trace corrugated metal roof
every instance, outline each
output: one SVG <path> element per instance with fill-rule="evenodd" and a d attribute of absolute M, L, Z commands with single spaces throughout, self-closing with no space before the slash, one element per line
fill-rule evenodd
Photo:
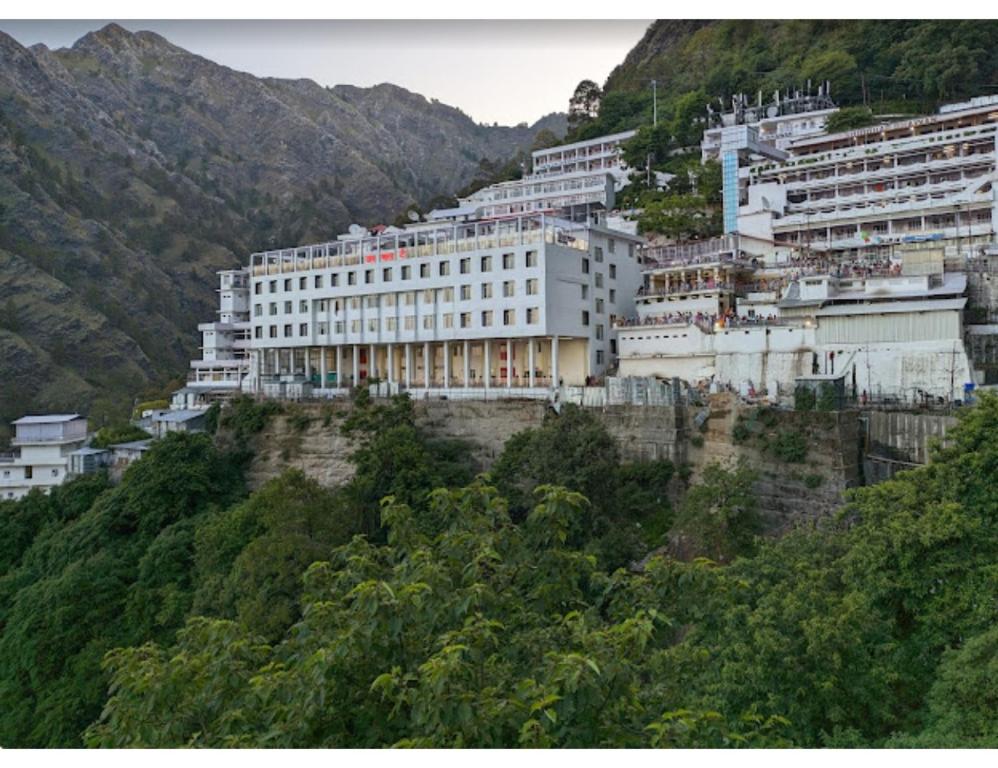
<path fill-rule="evenodd" d="M 38 415 L 30 415 L 22 417 L 12 422 L 14 425 L 25 424 L 62 423 L 83 418 L 78 414 L 60 414 Z"/>

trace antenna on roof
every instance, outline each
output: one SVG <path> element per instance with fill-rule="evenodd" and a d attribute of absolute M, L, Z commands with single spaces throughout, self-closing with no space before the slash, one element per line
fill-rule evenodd
<path fill-rule="evenodd" d="M 407 218 L 412 222 L 418 222 L 420 219 L 420 215 L 417 210 L 411 209 L 407 213 Z"/>

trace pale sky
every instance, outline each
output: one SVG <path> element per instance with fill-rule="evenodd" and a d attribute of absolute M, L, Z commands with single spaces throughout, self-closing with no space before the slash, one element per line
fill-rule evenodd
<path fill-rule="evenodd" d="M 366 87 L 387 81 L 461 109 L 477 121 L 509 125 L 533 121 L 552 111 L 564 111 L 578 81 L 589 78 L 601 84 L 641 37 L 649 21 L 158 21 L 118 21 L 126 30 L 153 30 L 179 46 L 224 65 L 259 76 L 312 79 L 323 85 L 348 84 Z M 0 28 L 26 46 L 41 42 L 51 48 L 67 47 L 87 32 L 105 25 L 102 21 L 0 21 Z"/>

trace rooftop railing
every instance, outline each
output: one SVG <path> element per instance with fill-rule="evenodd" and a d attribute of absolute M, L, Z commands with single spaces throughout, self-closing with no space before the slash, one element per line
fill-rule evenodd
<path fill-rule="evenodd" d="M 738 260 L 738 235 L 731 234 L 700 241 L 648 248 L 644 251 L 648 268 L 657 268 L 719 262 L 732 262 Z"/>
<path fill-rule="evenodd" d="M 588 251 L 588 235 L 584 226 L 541 214 L 528 214 L 514 218 L 484 221 L 450 223 L 431 228 L 423 228 L 394 233 L 258 253 L 251 255 L 250 271 L 255 276 L 279 274 L 363 265 L 389 264 L 394 262 L 528 244 L 548 243 Z"/>

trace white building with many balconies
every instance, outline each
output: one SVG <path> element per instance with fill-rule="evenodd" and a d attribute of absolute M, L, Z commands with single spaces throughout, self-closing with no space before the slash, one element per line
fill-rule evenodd
<path fill-rule="evenodd" d="M 249 369 L 249 351 L 251 330 L 249 312 L 249 276 L 246 269 L 219 271 L 219 307 L 217 320 L 197 325 L 202 335 L 201 357 L 190 364 L 191 369 L 183 402 L 178 403 L 178 408 L 190 405 L 202 405 L 217 396 L 240 390 Z"/>
<path fill-rule="evenodd" d="M 984 97 L 941 108 L 937 114 L 844 132 L 800 138 L 785 146 L 787 157 L 754 162 L 725 177 L 725 200 L 738 201 L 736 229 L 745 244 L 755 239 L 757 252 L 772 250 L 819 252 L 843 256 L 886 257 L 900 244 L 931 239 L 961 255 L 993 242 L 998 218 L 998 190 L 994 187 L 998 170 L 998 97 Z M 733 206 L 726 206 L 727 225 Z"/>
<path fill-rule="evenodd" d="M 71 455 L 87 443 L 87 420 L 77 414 L 56 414 L 27 416 L 14 421 L 15 435 L 12 441 L 13 453 L 0 457 L 0 499 L 20 499 L 36 488 L 45 492 L 67 480 L 70 474 Z"/>

